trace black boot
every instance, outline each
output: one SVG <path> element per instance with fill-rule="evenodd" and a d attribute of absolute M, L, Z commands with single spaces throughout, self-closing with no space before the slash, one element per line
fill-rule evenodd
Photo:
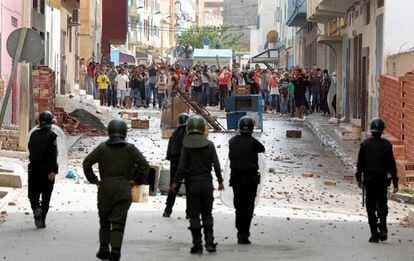
<path fill-rule="evenodd" d="M 172 212 L 172 208 L 166 207 L 163 214 L 163 217 L 168 218 L 171 216 Z"/>
<path fill-rule="evenodd" d="M 247 234 L 239 233 L 237 234 L 238 240 L 238 244 L 241 245 L 247 245 L 251 244 L 251 241 L 249 239 L 249 235 Z"/>
<path fill-rule="evenodd" d="M 214 239 L 213 232 L 204 232 L 205 234 L 205 246 L 206 250 L 210 253 L 212 253 L 216 252 L 216 249 L 217 243 L 214 243 Z"/>
<path fill-rule="evenodd" d="M 42 210 L 41 208 L 37 208 L 32 212 L 34 213 L 34 217 L 35 223 L 36 228 L 40 229 L 41 228 L 45 228 L 44 221 L 43 223 L 42 216 Z"/>
<path fill-rule="evenodd" d="M 201 230 L 191 230 L 192 235 L 193 239 L 193 247 L 192 247 L 190 252 L 191 254 L 195 254 L 199 255 L 203 254 L 202 239 L 202 237 Z"/>
<path fill-rule="evenodd" d="M 110 254 L 109 260 L 112 261 L 119 261 L 121 256 L 120 252 L 116 251 L 112 251 Z"/>
<path fill-rule="evenodd" d="M 386 241 L 388 238 L 388 231 L 386 223 L 380 223 L 378 227 L 379 227 L 379 240 L 382 241 Z"/>
<path fill-rule="evenodd" d="M 109 246 L 100 246 L 100 248 L 97 254 L 96 255 L 97 258 L 103 260 L 109 260 L 110 256 Z"/>
<path fill-rule="evenodd" d="M 370 243 L 379 243 L 379 234 L 372 234 L 369 240 Z"/>

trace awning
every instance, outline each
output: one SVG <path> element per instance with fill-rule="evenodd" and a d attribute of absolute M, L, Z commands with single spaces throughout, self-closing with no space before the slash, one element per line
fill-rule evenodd
<path fill-rule="evenodd" d="M 145 59 L 149 59 L 149 55 L 147 53 L 143 52 L 137 51 L 135 57 L 139 60 Z"/>
<path fill-rule="evenodd" d="M 279 54 L 277 49 L 269 49 L 257 55 L 252 57 L 249 61 L 249 62 L 254 63 L 262 63 L 266 64 L 267 63 L 271 63 L 276 64 L 279 59 Z"/>
<path fill-rule="evenodd" d="M 111 48 L 111 54 L 110 52 L 111 59 L 111 63 L 112 61 L 115 65 L 119 65 L 125 63 L 136 65 L 136 60 L 134 56 L 127 53 L 114 48 Z"/>

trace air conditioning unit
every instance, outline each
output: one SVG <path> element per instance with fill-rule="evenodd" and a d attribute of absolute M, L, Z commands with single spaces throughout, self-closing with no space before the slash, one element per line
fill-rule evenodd
<path fill-rule="evenodd" d="M 81 25 L 80 20 L 80 9 L 74 9 L 72 13 L 72 17 L 69 18 L 69 26 L 79 26 Z"/>

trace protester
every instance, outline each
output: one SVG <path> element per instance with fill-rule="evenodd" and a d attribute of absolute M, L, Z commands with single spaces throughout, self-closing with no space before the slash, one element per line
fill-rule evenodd
<path fill-rule="evenodd" d="M 157 91 L 158 92 L 157 95 L 159 109 L 162 109 L 164 98 L 165 100 L 166 95 L 167 87 L 164 74 L 161 74 L 159 77 L 159 79 L 156 85 Z"/>
<path fill-rule="evenodd" d="M 103 69 L 101 69 L 100 74 L 97 78 L 97 80 L 99 91 L 100 106 L 105 106 L 107 103 L 107 99 L 108 93 L 107 95 L 108 88 L 108 84 L 109 86 L 111 85 L 108 77 Z"/>
<path fill-rule="evenodd" d="M 116 76 L 115 81 L 116 86 L 115 88 L 117 92 L 118 109 L 119 107 L 123 108 L 124 106 L 127 89 L 129 89 L 129 83 L 130 81 L 128 77 L 125 73 L 125 69 L 121 69 L 119 74 Z"/>

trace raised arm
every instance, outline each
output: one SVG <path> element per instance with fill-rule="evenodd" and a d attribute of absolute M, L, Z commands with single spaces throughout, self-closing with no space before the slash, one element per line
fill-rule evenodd
<path fill-rule="evenodd" d="M 216 59 L 217 65 L 219 70 L 222 70 L 221 65 L 219 60 L 219 56 L 217 55 L 216 54 Z"/>

